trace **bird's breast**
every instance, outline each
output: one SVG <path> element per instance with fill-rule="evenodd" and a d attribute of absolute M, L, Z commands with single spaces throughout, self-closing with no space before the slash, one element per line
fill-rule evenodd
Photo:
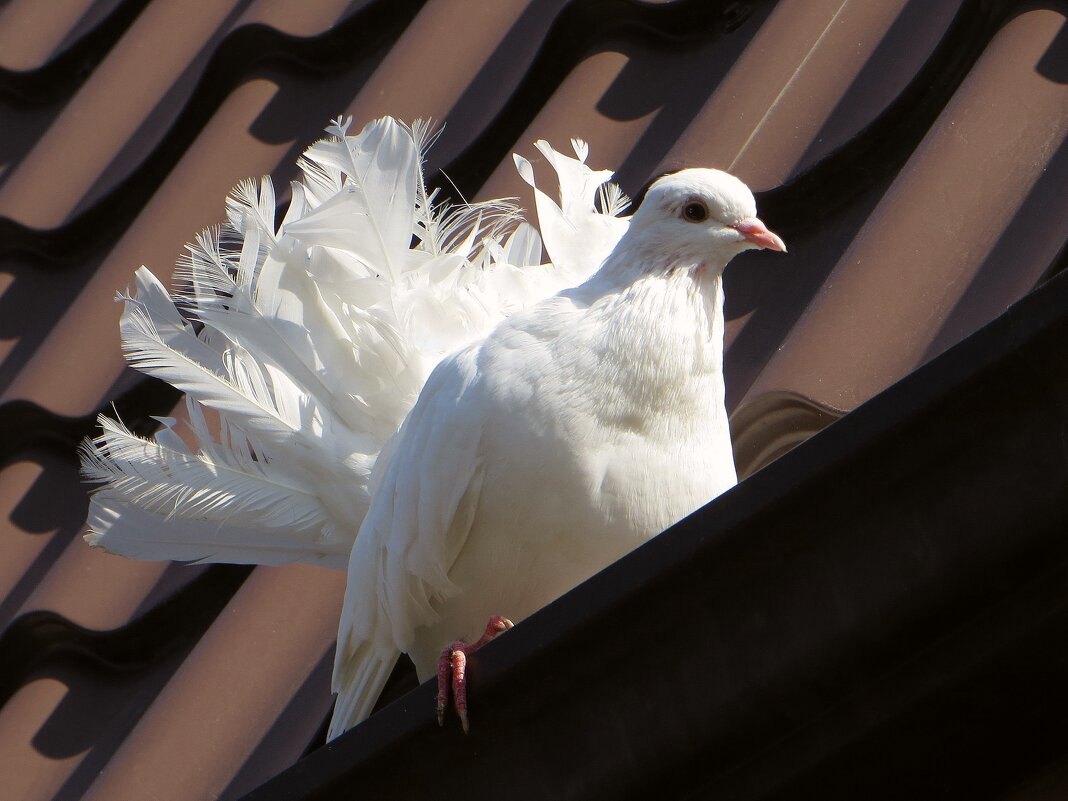
<path fill-rule="evenodd" d="M 476 513 L 468 538 L 448 576 L 460 591 L 440 607 L 441 622 L 419 636 L 426 661 L 431 659 L 442 644 L 456 637 L 477 637 L 489 617 L 499 613 L 519 622 L 728 489 L 736 482 L 726 425 L 710 425 L 681 439 L 665 440 L 657 429 L 650 435 L 594 426 L 581 437 L 558 439 L 550 433 L 518 439 L 512 431 L 507 448 L 490 447 Z"/>
<path fill-rule="evenodd" d="M 728 489 L 736 480 L 723 397 L 721 293 L 717 287 L 710 300 L 680 278 L 677 286 L 651 287 L 647 293 L 581 315 L 562 301 L 545 309 L 545 318 L 523 318 L 486 343 L 478 353 L 482 376 L 473 399 L 487 410 L 479 440 L 481 487 L 468 537 L 448 575 L 458 592 L 439 606 L 440 622 L 417 634 L 416 661 L 422 672 L 432 671 L 438 648 L 457 637 L 477 638 L 490 615 L 502 614 L 518 622 Z"/>

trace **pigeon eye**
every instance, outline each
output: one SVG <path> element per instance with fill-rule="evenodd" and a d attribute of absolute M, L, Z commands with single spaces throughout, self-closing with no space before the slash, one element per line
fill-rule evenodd
<path fill-rule="evenodd" d="M 683 209 L 683 217 L 687 220 L 693 222 L 702 222 L 708 218 L 708 208 L 701 202 L 694 201 L 687 203 Z"/>

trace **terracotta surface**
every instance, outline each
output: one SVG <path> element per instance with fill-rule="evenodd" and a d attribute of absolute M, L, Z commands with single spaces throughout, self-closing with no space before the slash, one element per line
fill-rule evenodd
<path fill-rule="evenodd" d="M 225 192 L 243 177 L 270 173 L 284 187 L 299 153 L 337 114 L 436 118 L 447 126 L 429 160 L 470 196 L 516 195 L 533 205 L 510 162 L 513 149 L 533 158 L 533 139 L 586 138 L 594 167 L 614 166 L 629 193 L 662 171 L 693 163 L 731 169 L 752 184 L 771 227 L 783 232 L 791 251 L 780 259 L 748 254 L 728 272 L 728 386 L 740 473 L 751 473 L 991 320 L 1064 262 L 1068 227 L 1068 2 L 980 4 L 963 0 L 783 0 L 779 2 L 497 2 L 493 0 L 325 0 L 198 3 L 70 0 L 48 4 L 14 0 L 0 9 L 0 680 L 0 798 L 37 799 L 236 799 L 314 746 L 330 707 L 329 660 L 344 577 L 312 568 L 229 570 L 133 563 L 88 550 L 78 535 L 85 508 L 72 448 L 97 411 L 140 384 L 122 365 L 113 299 L 143 262 L 163 276 L 195 231 L 222 218 Z M 175 398 L 142 393 L 126 406 L 135 417 L 167 413 Z M 1065 780 L 1055 769 L 1034 787 Z"/>

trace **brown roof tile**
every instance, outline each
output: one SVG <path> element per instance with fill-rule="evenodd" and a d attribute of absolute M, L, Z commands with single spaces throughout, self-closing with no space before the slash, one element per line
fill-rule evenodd
<path fill-rule="evenodd" d="M 302 566 L 256 569 L 131 732 L 107 768 L 84 795 L 87 800 L 150 796 L 161 800 L 217 797 L 232 781 L 301 688 L 314 674 L 316 691 L 302 711 L 300 720 L 289 719 L 289 760 L 299 756 L 305 743 L 314 736 L 329 708 L 328 683 L 319 663 L 331 653 L 344 585 L 344 574 Z M 270 775 L 285 766 L 276 762 L 260 766 L 261 777 Z"/>
<path fill-rule="evenodd" d="M 39 5 L 32 0 L 13 0 L 0 9 L 0 68 L 16 71 L 27 71 L 42 66 L 55 54 L 65 39 L 77 26 L 94 3 L 90 0 L 60 0 L 50 3 L 47 14 L 42 14 Z"/>
<path fill-rule="evenodd" d="M 785 342 L 750 389 L 747 399 L 772 391 L 791 391 L 833 408 L 851 409 L 989 320 L 1035 285 L 1068 235 L 1068 217 L 1062 213 L 1037 231 L 1031 219 L 1018 214 L 1038 181 L 1059 153 L 1068 130 L 1068 87 L 1033 69 L 1048 51 L 1065 20 L 1060 13 L 1043 9 L 1020 15 L 999 32 L 867 220 Z M 1002 271 L 1007 277 L 975 282 L 980 272 Z M 1044 199 L 1063 210 L 1065 199 L 1045 190 Z M 950 318 L 971 320 L 972 326 L 946 324 Z M 997 249 L 998 242 L 1022 243 L 1010 249 Z"/>
<path fill-rule="evenodd" d="M 0 15 L 0 198 L 0 429 L 10 434 L 0 469 L 0 768 L 5 791 L 20 799 L 235 798 L 293 762 L 313 741 L 329 709 L 330 652 L 344 576 L 307 567 L 231 571 L 129 562 L 87 549 L 76 534 L 85 513 L 70 447 L 95 411 L 134 384 L 121 365 L 113 297 L 145 262 L 162 277 L 197 229 L 221 220 L 225 193 L 243 177 L 273 173 L 283 186 L 299 153 L 335 115 L 433 117 L 447 124 L 430 160 L 471 196 L 530 195 L 511 165 L 511 150 L 533 157 L 532 140 L 545 137 L 561 148 L 572 135 L 589 140 L 593 167 L 619 166 L 622 184 L 632 193 L 660 170 L 697 163 L 733 169 L 758 189 L 773 226 L 789 230 L 790 255 L 774 262 L 743 258 L 728 274 L 728 384 L 740 473 L 753 472 L 987 322 L 1033 288 L 1051 268 L 1068 238 L 1064 4 L 1047 4 L 997 22 L 1000 6 L 955 0 L 848 3 L 841 0 L 717 5 L 688 2 L 605 4 L 608 16 L 591 15 L 591 3 L 487 3 L 470 0 L 211 2 L 193 14 L 179 2 L 48 3 L 11 0 Z M 86 36 L 110 43 L 84 64 L 84 81 L 50 68 Z M 141 402 L 133 417 L 168 412 Z M 942 58 L 940 74 L 929 72 L 932 53 Z"/>

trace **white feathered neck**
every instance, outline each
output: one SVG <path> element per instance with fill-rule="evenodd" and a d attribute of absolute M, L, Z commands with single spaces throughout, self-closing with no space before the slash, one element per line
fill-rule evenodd
<path fill-rule="evenodd" d="M 557 343 L 557 360 L 561 370 L 581 371 L 587 384 L 594 382 L 602 387 L 596 392 L 586 392 L 573 400 L 577 404 L 596 404 L 601 407 L 594 413 L 602 422 L 649 433 L 650 427 L 664 427 L 664 438 L 680 436 L 679 427 L 703 426 L 724 417 L 723 353 L 724 303 L 720 271 L 696 267 L 621 275 L 609 259 L 598 274 L 579 287 L 562 293 L 584 310 L 574 325 Z"/>

